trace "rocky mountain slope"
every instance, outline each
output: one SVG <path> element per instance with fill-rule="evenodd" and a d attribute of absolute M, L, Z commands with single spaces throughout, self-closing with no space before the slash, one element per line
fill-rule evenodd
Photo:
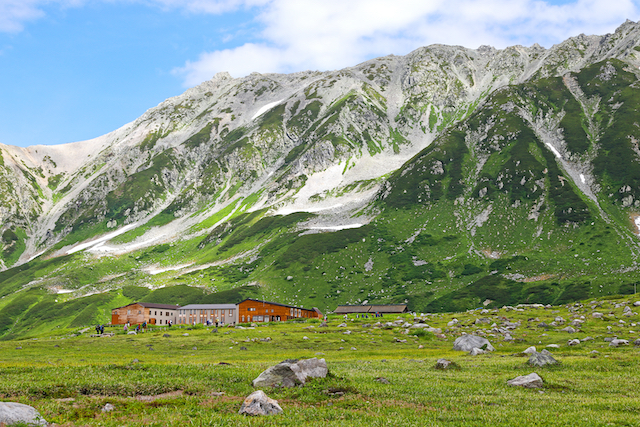
<path fill-rule="evenodd" d="M 94 293 L 115 292 L 113 298 L 124 298 L 123 286 L 138 297 L 149 287 L 184 284 L 218 291 L 249 283 L 263 295 L 327 308 L 339 302 L 408 300 L 415 309 L 460 309 L 486 301 L 555 300 L 577 295 L 625 291 L 636 279 L 638 244 L 636 219 L 640 203 L 639 101 L 640 24 L 627 21 L 613 35 L 577 36 L 549 49 L 517 46 L 501 50 L 483 46 L 477 50 L 438 45 L 421 48 L 404 57 L 388 56 L 335 72 L 305 72 L 288 75 L 254 74 L 237 80 L 224 73 L 148 111 L 138 120 L 95 140 L 59 146 L 0 147 L 0 217 L 2 221 L 2 261 L 6 271 L 0 274 L 0 318 L 13 301 L 31 293 L 22 309 Z M 5 314 L 6 331 L 19 319 Z"/>

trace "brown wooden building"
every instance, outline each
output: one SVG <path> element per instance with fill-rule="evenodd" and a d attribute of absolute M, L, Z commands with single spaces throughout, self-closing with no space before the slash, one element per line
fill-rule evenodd
<path fill-rule="evenodd" d="M 378 313 L 383 314 L 404 313 L 408 312 L 407 304 L 388 304 L 386 305 L 339 305 L 336 309 L 334 313 L 337 314 L 361 314 L 366 313 L 373 314 Z"/>
<path fill-rule="evenodd" d="M 240 323 L 277 321 L 284 321 L 299 318 L 323 318 L 322 314 L 317 308 L 309 309 L 278 303 L 259 300 L 249 298 L 242 301 L 238 304 L 238 318 Z"/>
<path fill-rule="evenodd" d="M 160 304 L 152 303 L 136 302 L 125 306 L 112 309 L 112 316 L 111 325 L 123 325 L 127 323 L 132 324 L 141 324 L 145 322 L 149 324 L 168 325 L 170 321 L 175 324 L 178 305 Z"/>

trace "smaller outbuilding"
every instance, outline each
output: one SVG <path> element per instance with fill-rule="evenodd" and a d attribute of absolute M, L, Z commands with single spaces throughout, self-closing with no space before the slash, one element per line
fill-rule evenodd
<path fill-rule="evenodd" d="M 382 314 L 399 314 L 408 312 L 407 304 L 388 304 L 386 305 L 339 305 L 334 312 L 336 314 L 373 314 L 377 313 Z"/>
<path fill-rule="evenodd" d="M 111 325 L 138 324 L 145 323 L 155 325 L 167 325 L 176 322 L 176 316 L 178 305 L 137 302 L 128 305 L 112 309 L 112 318 Z"/>

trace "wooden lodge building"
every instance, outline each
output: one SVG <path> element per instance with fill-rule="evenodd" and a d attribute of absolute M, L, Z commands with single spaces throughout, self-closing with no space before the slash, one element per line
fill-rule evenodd
<path fill-rule="evenodd" d="M 112 309 L 112 316 L 111 325 L 123 325 L 127 323 L 132 324 L 140 324 L 145 323 L 155 325 L 168 325 L 170 321 L 175 324 L 176 318 L 176 313 L 179 306 L 176 305 L 136 302 L 128 305 Z"/>
<path fill-rule="evenodd" d="M 386 305 L 339 305 L 334 312 L 336 314 L 373 314 L 377 313 L 382 314 L 399 314 L 408 312 L 407 304 L 388 304 Z"/>
<path fill-rule="evenodd" d="M 237 304 L 192 304 L 184 306 L 138 302 L 112 309 L 111 325 L 123 325 L 127 323 L 134 325 L 146 322 L 152 325 L 168 325 L 170 320 L 173 324 L 185 325 L 204 324 L 233 325 L 239 323 L 283 321 L 299 318 L 322 318 L 323 314 L 316 308 L 309 309 L 283 304 L 248 298 Z"/>
<path fill-rule="evenodd" d="M 240 323 L 277 321 L 284 321 L 299 318 L 322 318 L 323 315 L 317 308 L 309 309 L 302 308 L 289 305 L 248 298 L 238 304 L 238 314 Z"/>
<path fill-rule="evenodd" d="M 198 324 L 204 324 L 225 325 L 238 323 L 238 307 L 234 304 L 191 304 L 178 308 L 177 324 L 189 325 Z"/>

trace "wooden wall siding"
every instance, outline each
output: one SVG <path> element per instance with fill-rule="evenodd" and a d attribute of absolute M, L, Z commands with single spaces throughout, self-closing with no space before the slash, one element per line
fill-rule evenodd
<path fill-rule="evenodd" d="M 124 325 L 125 323 L 129 323 L 133 325 L 147 322 L 148 324 L 167 325 L 168 320 L 172 320 L 175 324 L 175 310 L 155 308 L 147 308 L 138 303 L 112 310 L 111 325 Z"/>
<path fill-rule="evenodd" d="M 239 323 L 279 321 L 284 321 L 296 318 L 317 318 L 319 317 L 316 311 L 307 309 L 290 307 L 258 301 L 247 300 L 238 304 Z"/>

